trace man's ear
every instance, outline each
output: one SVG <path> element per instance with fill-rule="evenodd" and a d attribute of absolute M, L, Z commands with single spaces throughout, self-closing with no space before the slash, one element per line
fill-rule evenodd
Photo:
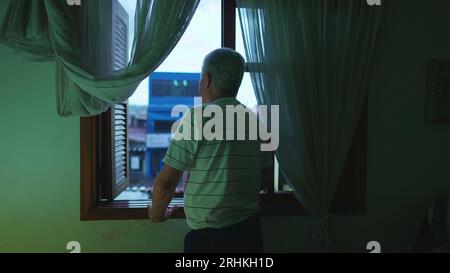
<path fill-rule="evenodd" d="M 210 88 L 212 84 L 212 77 L 210 73 L 208 71 L 206 74 L 205 72 L 205 76 L 206 86 L 208 88 Z"/>

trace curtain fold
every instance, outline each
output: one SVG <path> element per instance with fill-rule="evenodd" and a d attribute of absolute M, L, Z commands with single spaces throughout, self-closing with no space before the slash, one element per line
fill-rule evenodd
<path fill-rule="evenodd" d="M 280 105 L 280 144 L 276 153 L 282 173 L 285 175 L 297 198 L 313 216 L 318 244 L 323 247 L 329 247 L 329 207 L 334 197 L 367 93 L 366 85 L 378 30 L 381 12 L 381 8 L 367 5 L 366 1 L 354 0 L 286 0 L 282 1 L 266 0 L 238 0 L 238 11 L 241 23 L 245 49 L 248 61 L 255 64 L 251 70 L 251 76 L 259 104 L 272 105 Z"/>
<path fill-rule="evenodd" d="M 47 15 L 45 9 L 44 1 L 33 1 L 19 0 L 17 1 L 11 1 L 6 12 L 3 22 L 0 28 L 0 42 L 12 48 L 23 55 L 27 58 L 36 61 L 41 61 L 41 62 L 54 60 L 54 57 L 48 34 L 48 24 Z"/>
<path fill-rule="evenodd" d="M 100 4 L 82 4 L 82 9 L 91 9 L 84 14 L 78 9 L 68 5 L 66 0 L 17 0 L 11 1 L 0 31 L 0 42 L 14 48 L 20 53 L 33 60 L 45 61 L 56 60 L 56 89 L 57 109 L 59 116 L 90 116 L 100 114 L 109 108 L 112 104 L 125 101 L 133 94 L 140 82 L 156 69 L 171 52 L 185 31 L 197 8 L 199 0 L 138 0 L 136 10 L 135 21 L 135 36 L 132 49 L 132 58 L 127 67 L 123 69 L 104 74 L 100 66 L 105 60 L 100 58 L 94 61 L 95 54 L 104 50 L 106 45 L 97 39 L 95 33 L 86 34 L 86 21 L 94 21 L 97 27 L 89 31 L 100 33 L 106 27 L 111 27 L 106 21 L 102 21 L 106 16 L 107 9 L 102 8 L 104 2 L 112 0 L 97 0 Z"/>

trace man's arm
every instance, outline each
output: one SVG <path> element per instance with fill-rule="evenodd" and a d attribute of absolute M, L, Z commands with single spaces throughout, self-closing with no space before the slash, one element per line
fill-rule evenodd
<path fill-rule="evenodd" d="M 149 216 L 152 221 L 156 223 L 165 221 L 170 215 L 166 214 L 168 207 L 173 197 L 176 188 L 182 174 L 182 172 L 168 165 L 164 165 L 163 169 L 158 175 L 155 180 L 155 184 L 154 189 L 152 195 L 152 205 L 149 209 Z"/>

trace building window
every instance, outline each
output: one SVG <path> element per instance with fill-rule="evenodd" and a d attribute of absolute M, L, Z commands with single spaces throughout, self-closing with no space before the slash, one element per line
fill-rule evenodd
<path fill-rule="evenodd" d="M 129 101 L 114 106 L 107 112 L 98 117 L 81 118 L 81 218 L 85 220 L 108 219 L 140 219 L 147 218 L 146 206 L 151 198 L 154 179 L 162 167 L 162 159 L 171 140 L 171 128 L 177 117 L 171 117 L 172 106 L 180 104 L 193 106 L 193 98 L 198 95 L 200 72 L 204 56 L 214 49 L 221 47 L 233 48 L 245 56 L 239 21 L 237 17 L 235 0 L 202 0 L 187 30 L 175 48 L 167 58 L 147 79 L 143 81 Z M 362 212 L 365 208 L 365 157 L 367 122 L 363 115 L 338 191 L 332 210 L 343 212 Z M 133 18 L 136 0 L 111 0 L 113 13 L 111 17 L 116 18 L 119 35 L 116 43 L 113 35 L 113 50 L 120 52 L 120 56 L 113 56 L 114 64 L 113 69 L 119 69 L 125 64 L 124 59 L 129 58 L 133 36 Z M 275 159 L 274 176 L 276 181 L 261 197 L 263 212 L 276 215 L 305 213 L 279 169 Z M 237 98 L 249 108 L 255 108 L 257 103 L 248 70 L 244 76 Z M 183 177 L 176 191 L 172 204 L 183 205 Z M 127 42 L 123 43 L 124 37 L 127 37 Z M 185 217 L 181 214 L 174 217 Z"/>

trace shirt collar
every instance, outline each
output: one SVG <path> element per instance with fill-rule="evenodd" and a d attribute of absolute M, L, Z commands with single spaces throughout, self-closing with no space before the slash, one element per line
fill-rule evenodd
<path fill-rule="evenodd" d="M 218 99 L 217 99 L 210 103 L 211 104 L 228 104 L 225 102 L 231 102 L 236 103 L 237 101 L 238 100 L 234 97 L 223 97 Z"/>

